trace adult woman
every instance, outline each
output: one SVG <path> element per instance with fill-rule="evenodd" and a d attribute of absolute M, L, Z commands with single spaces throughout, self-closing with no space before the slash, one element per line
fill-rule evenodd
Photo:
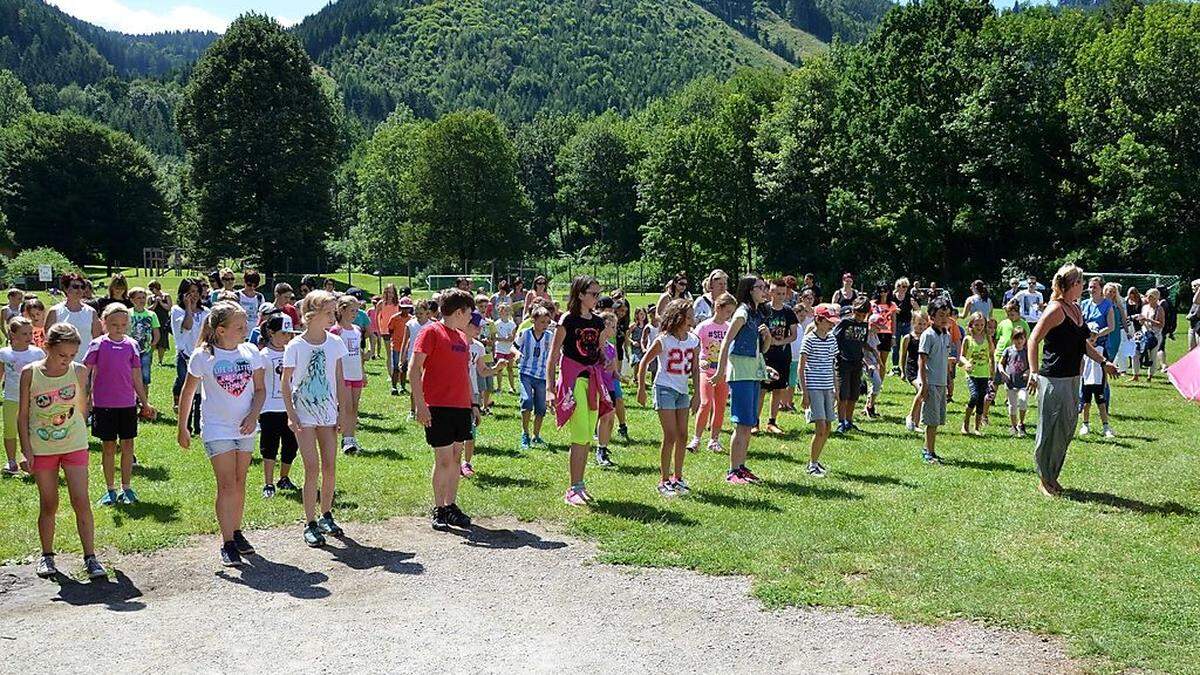
<path fill-rule="evenodd" d="M 682 271 L 666 282 L 664 290 L 660 295 L 656 305 L 656 315 L 661 317 L 664 312 L 667 305 L 671 300 L 678 299 L 692 299 L 688 292 L 689 281 L 686 273 Z"/>
<path fill-rule="evenodd" d="M 1091 332 L 1078 305 L 1083 289 L 1083 272 L 1078 266 L 1068 264 L 1059 269 L 1053 278 L 1051 301 L 1034 329 L 1027 346 L 1030 369 L 1029 393 L 1038 395 L 1038 422 L 1034 455 L 1039 481 L 1039 489 L 1045 496 L 1057 496 L 1063 491 L 1058 479 L 1078 421 L 1082 362 L 1084 356 L 1102 364 L 1106 373 L 1111 377 L 1118 373 L 1115 365 L 1107 361 L 1091 341 Z M 1039 361 L 1039 349 L 1044 344 Z"/>
<path fill-rule="evenodd" d="M 832 302 L 843 307 L 850 307 L 858 296 L 858 291 L 853 287 L 854 277 L 850 272 L 845 272 L 842 277 L 842 287 L 835 291 L 832 297 Z"/>
<path fill-rule="evenodd" d="M 728 283 L 728 275 L 720 269 L 714 269 L 705 279 L 702 284 L 704 293 L 696 299 L 693 305 L 693 313 L 697 325 L 701 322 L 712 317 L 715 312 L 716 299 L 727 291 Z"/>
<path fill-rule="evenodd" d="M 128 282 L 122 273 L 116 273 L 110 278 L 107 289 L 107 293 L 105 297 L 97 299 L 91 304 L 98 314 L 102 314 L 105 308 L 111 304 L 117 303 L 123 305 L 128 308 L 132 308 L 132 303 L 128 298 Z"/>
<path fill-rule="evenodd" d="M 1165 347 L 1164 342 L 1165 309 L 1160 301 L 1161 297 L 1158 288 L 1152 288 L 1145 294 L 1146 304 L 1142 307 L 1141 318 L 1144 333 L 1150 334 L 1155 339 L 1146 341 L 1145 350 L 1150 352 L 1149 356 L 1145 357 L 1149 362 L 1149 370 L 1147 376 L 1147 382 L 1151 382 L 1155 371 L 1162 371 Z"/>
<path fill-rule="evenodd" d="M 523 305 L 525 309 L 525 314 L 531 313 L 534 306 L 533 300 L 537 298 L 542 298 L 546 300 L 552 300 L 551 295 L 549 292 L 549 282 L 547 277 L 539 274 L 534 280 L 532 289 L 526 294 Z"/>
<path fill-rule="evenodd" d="M 1121 286 L 1113 281 L 1105 284 L 1103 289 L 1104 297 L 1111 303 L 1114 310 L 1116 322 L 1116 328 L 1109 334 L 1106 355 L 1120 366 L 1123 366 L 1125 362 L 1122 357 L 1122 352 L 1127 352 L 1127 348 L 1123 350 L 1122 345 L 1132 344 L 1133 334 L 1129 317 L 1126 312 L 1126 307 L 1120 296 Z"/>
<path fill-rule="evenodd" d="M 895 328 L 894 335 L 897 339 L 893 340 L 892 353 L 892 363 L 894 371 L 899 372 L 899 339 L 911 332 L 913 311 L 919 309 L 919 305 L 914 295 L 910 292 L 911 284 L 908 278 L 902 277 L 896 280 L 893 290 L 887 300 L 895 306 Z"/>
<path fill-rule="evenodd" d="M 1189 351 L 1197 346 L 1200 342 L 1200 279 L 1194 279 L 1191 284 L 1191 288 L 1193 293 L 1193 297 L 1187 318 L 1189 322 L 1189 332 L 1188 347 Z"/>
<path fill-rule="evenodd" d="M 159 339 L 155 346 L 158 356 L 158 362 L 160 366 L 164 365 L 164 358 L 166 350 L 170 347 L 170 313 L 172 305 L 170 296 L 162 291 L 161 283 L 157 280 L 152 280 L 148 286 L 150 293 L 148 305 L 160 322 Z"/>
<path fill-rule="evenodd" d="M 54 324 L 62 322 L 70 323 L 79 332 L 81 340 L 74 362 L 82 364 L 88 346 L 92 339 L 103 332 L 98 313 L 93 307 L 83 303 L 86 287 L 84 278 L 79 273 L 69 273 L 62 276 L 61 284 L 65 294 L 64 302 L 52 306 L 46 312 L 44 327 L 47 335 Z"/>
<path fill-rule="evenodd" d="M 989 291 L 985 283 L 981 280 L 976 279 L 971 285 L 972 293 L 965 301 L 959 318 L 966 319 L 976 312 L 978 312 L 984 317 L 985 321 L 992 317 L 992 311 L 994 307 Z"/>

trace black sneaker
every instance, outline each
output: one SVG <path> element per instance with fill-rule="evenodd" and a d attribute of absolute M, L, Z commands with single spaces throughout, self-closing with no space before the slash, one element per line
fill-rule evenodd
<path fill-rule="evenodd" d="M 84 556 L 84 564 L 87 575 L 91 580 L 96 580 L 107 579 L 107 572 L 94 554 Z"/>
<path fill-rule="evenodd" d="M 596 451 L 596 461 L 597 465 L 603 468 L 612 468 L 617 465 L 611 460 L 608 448 L 604 447 L 598 447 Z"/>
<path fill-rule="evenodd" d="M 221 548 L 221 560 L 223 565 L 227 567 L 243 567 L 245 564 L 238 551 L 235 542 L 231 541 L 223 544 Z"/>
<path fill-rule="evenodd" d="M 340 536 L 344 534 L 343 529 L 335 521 L 332 513 L 328 512 L 320 517 L 317 522 L 317 526 L 321 533 L 336 536 Z"/>
<path fill-rule="evenodd" d="M 448 515 L 446 507 L 434 507 L 432 514 L 432 520 L 431 525 L 433 530 L 444 532 L 449 530 L 451 526 L 448 521 Z"/>
<path fill-rule="evenodd" d="M 253 546 L 244 536 L 241 530 L 235 530 L 233 534 L 233 538 L 232 542 L 235 546 L 239 554 L 244 555 L 254 554 L 255 550 Z"/>
<path fill-rule="evenodd" d="M 626 424 L 620 424 L 618 428 L 618 434 L 627 444 L 630 440 L 628 432 L 628 428 Z"/>
<path fill-rule="evenodd" d="M 295 491 L 299 489 L 290 479 L 289 477 L 281 477 L 277 482 L 275 487 L 279 490 L 288 490 Z"/>
<path fill-rule="evenodd" d="M 447 523 L 453 527 L 466 528 L 471 525 L 471 518 L 462 512 L 456 504 L 451 504 L 445 507 L 445 518 Z"/>
<path fill-rule="evenodd" d="M 391 390 L 391 395 L 394 396 L 399 396 L 399 391 L 396 387 L 392 387 Z"/>
<path fill-rule="evenodd" d="M 264 499 L 268 499 L 274 497 L 276 493 L 276 486 L 268 483 L 263 486 L 262 495 Z"/>
<path fill-rule="evenodd" d="M 317 523 L 314 521 L 307 524 L 304 530 L 303 536 L 306 544 L 311 547 L 320 547 L 326 545 L 326 539 L 319 529 Z"/>

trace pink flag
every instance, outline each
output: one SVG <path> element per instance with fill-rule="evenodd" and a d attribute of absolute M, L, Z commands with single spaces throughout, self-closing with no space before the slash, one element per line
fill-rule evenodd
<path fill-rule="evenodd" d="M 1195 348 L 1167 369 L 1167 376 L 1172 383 L 1185 398 L 1194 401 L 1200 401 L 1200 348 Z"/>

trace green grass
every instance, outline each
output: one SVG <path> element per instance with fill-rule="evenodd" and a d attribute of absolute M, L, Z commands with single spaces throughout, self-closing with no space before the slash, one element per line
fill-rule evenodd
<path fill-rule="evenodd" d="M 1073 655 L 1094 658 L 1101 669 L 1126 666 L 1170 671 L 1196 671 L 1200 642 L 1200 452 L 1200 409 L 1183 401 L 1166 382 L 1118 384 L 1115 394 L 1117 440 L 1092 437 L 1073 443 L 1062 482 L 1074 491 L 1066 499 L 1048 500 L 1035 494 L 1031 457 L 1032 442 L 1008 439 L 1005 420 L 997 413 L 984 440 L 944 433 L 938 446 L 948 465 L 930 468 L 919 463 L 917 436 L 904 433 L 901 423 L 910 395 L 903 383 L 892 377 L 880 405 L 885 421 L 863 423 L 864 433 L 831 441 L 823 458 L 832 474 L 822 481 L 803 474 L 810 433 L 797 416 L 784 416 L 785 438 L 755 438 L 750 462 L 765 484 L 739 487 L 724 484 L 725 457 L 710 453 L 688 456 L 691 497 L 666 502 L 656 494 L 658 430 L 654 412 L 630 406 L 632 445 L 615 447 L 616 471 L 588 470 L 589 487 L 599 500 L 591 509 L 572 510 L 560 501 L 566 478 L 566 453 L 516 450 L 519 427 L 512 396 L 501 396 L 497 413 L 482 426 L 476 477 L 464 483 L 460 503 L 472 514 L 551 522 L 599 543 L 602 560 L 617 563 L 690 568 L 711 574 L 752 574 L 755 594 L 768 605 L 853 606 L 919 622 L 968 618 L 1068 637 Z M 152 396 L 166 418 L 143 427 L 134 484 L 145 502 L 133 508 L 96 508 L 99 546 L 140 552 L 174 544 L 191 534 L 215 532 L 212 504 L 214 481 L 201 449 L 181 453 L 175 442 L 169 395 L 174 370 L 155 367 Z M 377 361 L 371 363 L 360 436 L 367 454 L 340 460 L 337 511 L 347 523 L 426 513 L 429 500 L 429 454 L 419 429 L 404 421 L 408 398 L 390 398 Z M 0 558 L 26 558 L 37 551 L 35 488 L 28 480 L 0 480 Z M 299 523 L 301 508 L 291 495 L 264 501 L 258 495 L 262 467 L 255 462 L 247 513 L 250 528 Z M 56 544 L 64 550 L 78 550 L 73 521 L 64 499 Z M 101 487 L 99 455 L 93 457 L 93 500 Z M 965 387 L 960 387 L 950 426 L 959 425 Z M 547 439 L 562 442 L 553 429 Z"/>

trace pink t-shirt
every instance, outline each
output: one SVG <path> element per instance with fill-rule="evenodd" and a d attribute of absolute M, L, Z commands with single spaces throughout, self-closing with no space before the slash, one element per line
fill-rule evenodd
<path fill-rule="evenodd" d="M 700 323 L 694 331 L 699 338 L 701 354 L 700 359 L 701 366 L 710 374 L 714 372 L 719 362 L 721 348 L 728 329 L 728 323 L 718 323 L 715 319 L 711 318 Z"/>
<path fill-rule="evenodd" d="M 89 342 L 83 363 L 93 369 L 93 406 L 101 408 L 122 408 L 135 407 L 137 399 L 133 378 L 133 369 L 139 369 L 139 378 L 141 363 L 139 350 L 136 341 L 127 335 L 120 341 L 113 341 L 107 336 L 101 336 Z"/>

